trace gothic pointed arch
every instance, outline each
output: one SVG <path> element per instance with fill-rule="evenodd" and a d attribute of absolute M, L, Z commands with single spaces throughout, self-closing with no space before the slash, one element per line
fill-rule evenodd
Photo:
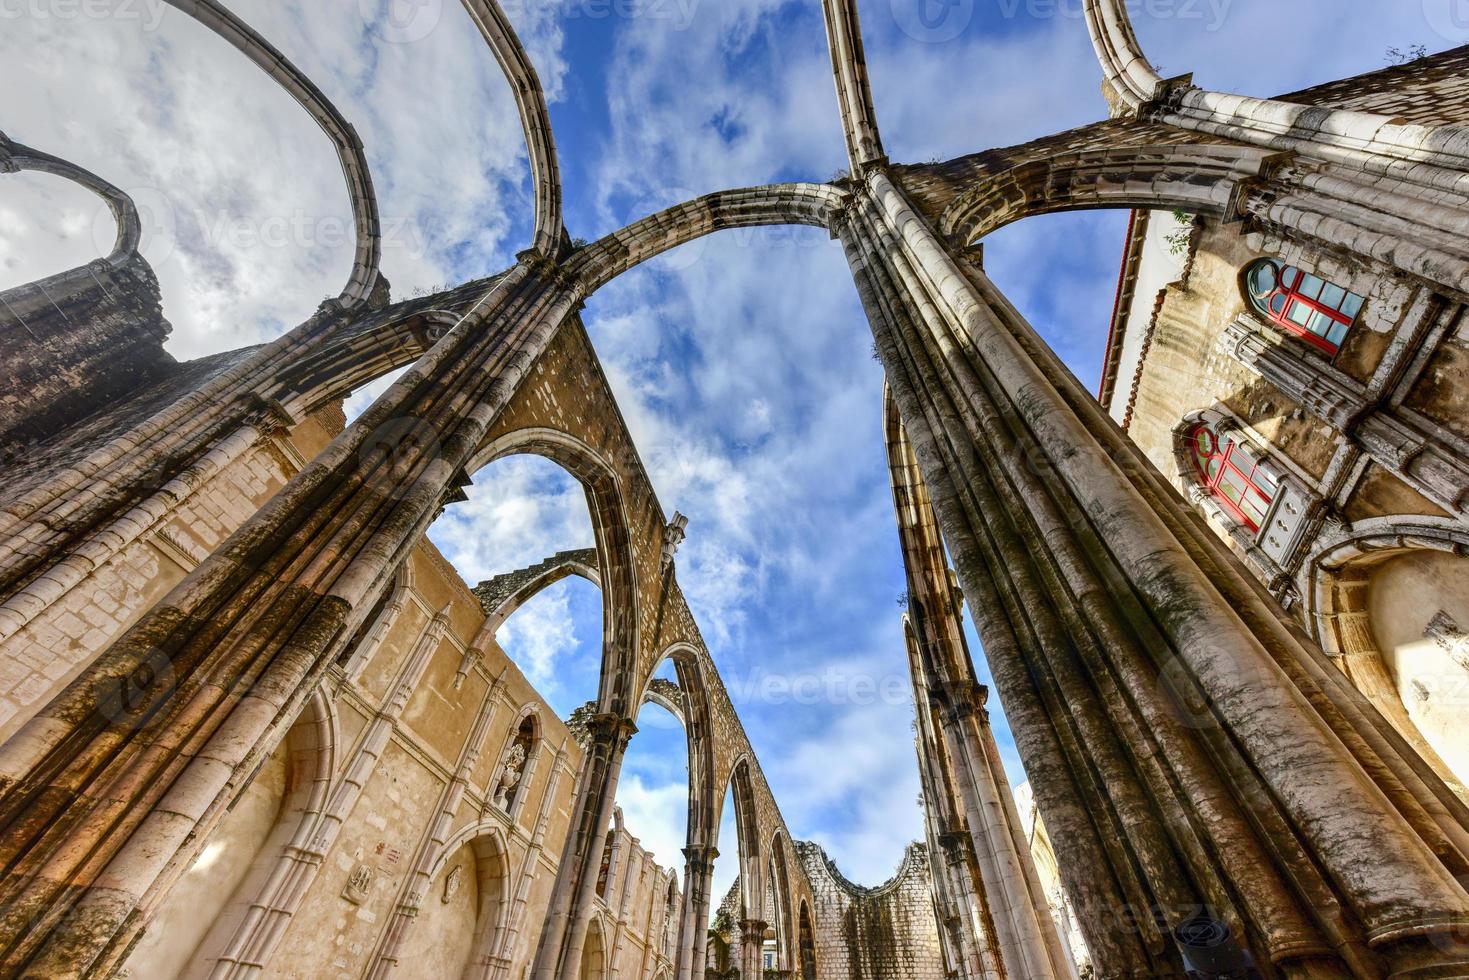
<path fill-rule="evenodd" d="M 729 788 L 734 810 L 733 814 L 721 814 L 720 821 L 733 818 L 735 824 L 738 846 L 740 909 L 743 917 L 755 916 L 763 905 L 765 872 L 762 866 L 762 845 L 760 837 L 760 823 L 751 771 L 750 757 L 745 756 L 735 761 L 726 784 Z"/>
<path fill-rule="evenodd" d="M 569 434 L 548 428 L 530 428 L 511 432 L 492 441 L 477 453 L 467 470 L 472 473 L 499 459 L 521 454 L 538 455 L 559 464 L 581 483 L 587 493 L 598 558 L 598 574 L 602 585 L 604 616 L 604 652 L 597 700 L 601 711 L 627 717 L 635 710 L 634 676 L 639 642 L 637 569 L 632 535 L 620 479 L 613 467 L 592 447 Z"/>

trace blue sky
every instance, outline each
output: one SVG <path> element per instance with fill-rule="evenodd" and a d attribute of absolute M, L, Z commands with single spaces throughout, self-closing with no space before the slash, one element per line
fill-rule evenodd
<path fill-rule="evenodd" d="M 841 250 L 818 231 L 772 229 L 725 234 L 690 245 L 610 285 L 590 301 L 584 316 L 664 504 L 692 518 L 678 573 L 795 835 L 819 840 L 854 880 L 881 882 L 921 831 L 897 596 L 904 591 L 881 446 L 881 377 Z M 235 51 L 157 0 L 118 1 L 107 17 L 68 16 L 64 0 L 3 0 L 0 16 L 0 127 L 14 139 L 75 159 L 134 193 L 150 219 L 145 251 L 160 273 L 177 356 L 193 357 L 278 335 L 340 289 L 351 263 L 348 207 L 331 149 L 309 118 Z M 591 239 L 677 200 L 725 187 L 792 179 L 825 180 L 845 165 L 818 0 L 511 0 L 505 9 L 522 30 L 552 103 L 571 235 Z M 529 239 L 531 210 L 523 144 L 509 92 L 490 54 L 454 0 L 236 0 L 230 5 L 308 72 L 359 130 L 369 152 L 386 227 L 384 267 L 398 297 L 505 268 Z M 1098 73 L 1076 0 L 862 0 L 867 52 L 885 144 L 894 161 L 919 162 L 1021 141 L 1103 117 Z M 1201 85 L 1267 95 L 1384 65 L 1387 47 L 1440 49 L 1469 41 L 1459 0 L 1140 0 L 1132 5 L 1141 42 L 1167 75 L 1193 70 Z M 1119 212 L 1044 218 L 997 233 L 987 245 L 987 268 L 1089 387 L 1095 387 L 1126 219 Z M 431 535 L 471 582 L 592 541 L 581 491 L 551 463 L 515 458 L 489 467 Z M 0 287 L 72 267 L 106 251 L 112 231 L 88 195 L 44 175 L 0 180 Z M 593 587 L 573 580 L 546 592 L 508 622 L 500 639 L 562 714 L 594 694 L 601 604 Z M 677 863 L 684 816 L 683 735 L 669 716 L 647 708 L 618 796 L 630 826 L 666 863 Z M 396 27 L 382 26 L 385 3 L 410 3 Z M 1012 781 L 1024 778 L 998 718 Z"/>

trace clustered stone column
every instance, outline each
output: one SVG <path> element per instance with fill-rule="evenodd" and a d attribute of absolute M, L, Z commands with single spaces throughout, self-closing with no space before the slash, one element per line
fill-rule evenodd
<path fill-rule="evenodd" d="M 958 891 L 977 895 L 987 936 L 974 935 L 974 917 L 961 935 L 960 948 L 978 951 L 981 963 L 966 966 L 975 975 L 1059 980 L 1075 974 L 1049 909 L 991 732 L 985 707 L 988 691 L 977 682 L 962 630 L 961 597 L 952 585 L 932 505 L 895 407 L 889 398 L 886 409 L 889 464 L 908 587 L 908 642 L 918 705 L 920 735 L 931 734 L 937 744 L 920 740 L 920 763 L 925 775 L 925 800 L 932 816 L 949 819 L 938 834 L 965 834 L 978 877 L 962 881 L 967 861 L 944 860 L 935 878 L 941 881 L 945 870 L 959 872 Z"/>
<path fill-rule="evenodd" d="M 713 845 L 691 844 L 682 851 L 686 859 L 683 904 L 679 931 L 676 980 L 701 980 L 704 976 L 707 957 L 707 935 L 712 906 L 714 863 L 720 853 Z"/>
<path fill-rule="evenodd" d="M 574 980 L 579 977 L 583 948 L 590 926 L 604 851 L 615 804 L 616 790 L 625 753 L 636 728 L 631 721 L 613 713 L 593 717 L 588 725 L 591 737 L 577 787 L 567 845 L 561 855 L 558 872 L 531 976 L 537 980 Z"/>
<path fill-rule="evenodd" d="M 239 789 L 278 742 L 458 483 L 491 424 L 559 327 L 580 305 L 579 290 L 536 256 L 526 256 L 422 359 L 270 502 L 99 658 L 89 675 L 71 685 L 0 750 L 0 825 L 6 874 L 0 885 L 0 972 L 52 976 L 105 974 L 119 963 L 141 923 L 140 904 L 184 871 Z"/>
<path fill-rule="evenodd" d="M 984 276 L 938 236 L 881 168 L 861 174 L 839 228 L 919 470 L 929 488 L 998 687 L 1101 975 L 1148 976 L 1266 964 L 1285 977 L 1409 975 L 1469 969 L 1469 956 L 1444 938 L 1469 924 L 1469 895 L 1455 877 L 1469 873 L 1469 817 L 1464 807 L 1266 595 L 1100 410 Z"/>

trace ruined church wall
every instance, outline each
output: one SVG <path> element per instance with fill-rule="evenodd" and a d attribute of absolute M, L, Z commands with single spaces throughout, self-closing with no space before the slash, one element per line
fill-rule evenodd
<path fill-rule="evenodd" d="M 932 875 L 926 846 L 910 844 L 898 873 L 887 883 L 873 890 L 856 886 L 843 877 L 818 844 L 797 843 L 798 856 L 812 887 L 817 968 L 819 980 L 939 980 L 947 975 L 935 910 Z"/>

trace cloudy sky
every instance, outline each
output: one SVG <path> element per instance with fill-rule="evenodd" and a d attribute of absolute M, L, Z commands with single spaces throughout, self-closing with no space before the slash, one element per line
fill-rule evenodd
<path fill-rule="evenodd" d="M 840 249 L 815 230 L 732 232 L 688 246 L 610 285 L 590 301 L 585 318 L 665 507 L 692 518 L 678 573 L 795 835 L 821 841 L 852 879 L 878 884 L 921 831 L 897 598 L 903 588 L 881 445 L 881 376 Z M 160 0 L 0 0 L 0 128 L 14 140 L 73 159 L 133 193 L 148 223 L 144 249 L 162 281 L 174 355 L 187 359 L 276 337 L 340 290 L 352 262 L 350 212 L 332 147 L 305 113 L 238 52 Z M 653 210 L 714 189 L 783 180 L 826 180 L 845 165 L 818 0 L 508 0 L 552 103 L 572 236 L 593 239 Z M 398 298 L 500 270 L 529 241 L 531 208 L 523 143 L 509 89 L 457 0 L 227 0 L 323 88 L 366 143 L 385 223 L 384 269 Z M 1022 141 L 1103 117 L 1098 75 L 1077 0 L 863 0 L 861 7 L 879 120 L 891 158 L 914 163 Z M 1389 48 L 1438 50 L 1469 41 L 1467 0 L 1138 0 L 1131 4 L 1141 41 L 1166 76 L 1192 71 L 1204 86 L 1267 95 L 1385 65 Z M 1042 218 L 995 235 L 985 256 L 991 273 L 1090 387 L 1097 379 L 1126 219 L 1107 213 Z M 592 541 L 581 491 L 552 463 L 511 458 L 477 474 L 470 501 L 450 509 L 431 536 L 471 582 Z M 87 193 L 48 176 L 23 174 L 0 179 L 0 289 L 75 266 L 109 250 L 114 229 Z M 576 580 L 547 591 L 508 622 L 500 639 L 562 715 L 594 694 L 601 608 L 594 589 Z M 648 707 L 618 794 L 630 827 L 668 864 L 681 864 L 684 780 L 682 734 L 670 717 Z M 1002 729 L 1012 781 L 1024 775 Z"/>

